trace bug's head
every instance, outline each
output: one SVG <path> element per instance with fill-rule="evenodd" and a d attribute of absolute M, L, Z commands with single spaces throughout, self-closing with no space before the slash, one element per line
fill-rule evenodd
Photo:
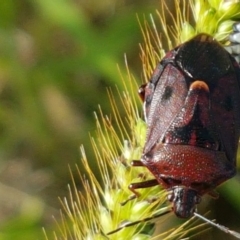
<path fill-rule="evenodd" d="M 201 199 L 201 198 L 195 190 L 181 186 L 177 186 L 170 190 L 168 197 L 168 200 L 173 203 L 173 210 L 177 217 L 184 218 L 188 218 L 192 216 L 196 208 L 196 204 L 200 203 Z"/>

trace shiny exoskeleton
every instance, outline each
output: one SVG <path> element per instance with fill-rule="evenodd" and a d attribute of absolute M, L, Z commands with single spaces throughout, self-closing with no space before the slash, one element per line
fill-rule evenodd
<path fill-rule="evenodd" d="M 146 166 L 155 178 L 151 180 L 132 184 L 128 187 L 138 196 L 136 189 L 149 187 L 160 184 L 168 190 L 168 200 L 173 203 L 173 210 L 178 217 L 185 218 L 192 216 L 202 196 L 207 193 L 211 195 L 216 196 L 213 190 L 220 184 L 234 176 L 236 172 L 236 157 L 240 132 L 240 70 L 239 65 L 231 54 L 227 51 L 215 40 L 210 35 L 200 34 L 167 53 L 157 66 L 149 82 L 140 88 L 140 95 L 144 102 L 144 113 L 147 126 L 147 136 L 141 159 L 132 162 L 132 166 Z"/>

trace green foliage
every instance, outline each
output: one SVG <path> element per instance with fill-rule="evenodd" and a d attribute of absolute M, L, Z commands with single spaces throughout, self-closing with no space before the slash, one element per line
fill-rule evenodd
<path fill-rule="evenodd" d="M 118 85 L 119 77 L 117 64 L 123 65 L 125 52 L 132 61 L 131 66 L 137 70 L 140 78 L 140 63 L 134 59 L 138 59 L 138 44 L 141 40 L 141 34 L 135 13 L 143 13 L 147 14 L 157 8 L 157 2 L 150 7 L 145 5 L 144 1 L 139 1 L 135 4 L 122 1 L 106 1 L 40 0 L 35 1 L 27 0 L 17 1 L 9 0 L 0 2 L 0 157 L 0 176 L 1 182 L 7 189 L 0 197 L 1 210 L 1 216 L 0 239 L 37 239 L 32 236 L 44 237 L 40 234 L 42 226 L 51 228 L 54 223 L 50 216 L 56 215 L 60 204 L 57 197 L 67 195 L 66 185 L 70 182 L 68 166 L 79 162 L 80 156 L 79 145 L 84 144 L 90 160 L 92 155 L 88 133 L 95 128 L 93 113 L 100 103 L 104 112 L 108 112 L 109 106 L 106 87 Z M 41 210 L 37 215 L 29 208 L 24 208 L 21 212 L 22 202 L 26 200 L 24 196 L 16 197 L 16 191 L 35 198 L 42 203 Z M 33 214 L 31 222 L 25 217 Z M 30 207 L 35 205 L 30 200 Z M 95 162 L 89 163 L 94 166 Z"/>

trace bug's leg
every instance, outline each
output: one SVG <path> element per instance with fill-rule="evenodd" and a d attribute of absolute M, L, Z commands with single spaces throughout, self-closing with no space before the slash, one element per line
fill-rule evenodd
<path fill-rule="evenodd" d="M 135 194 L 131 196 L 128 199 L 120 204 L 123 206 L 124 205 L 131 200 L 132 200 L 140 196 L 140 193 L 136 191 L 136 189 L 143 188 L 147 188 L 152 187 L 160 184 L 158 182 L 156 179 L 151 179 L 153 180 L 149 180 L 142 182 L 132 183 L 128 186 L 129 190 L 130 190 Z"/>
<path fill-rule="evenodd" d="M 139 160 L 132 160 L 131 162 L 131 166 L 134 167 L 145 167 L 145 165 Z M 138 176 L 143 179 L 145 178 L 145 174 L 144 173 L 140 173 Z"/>
<path fill-rule="evenodd" d="M 240 22 L 238 22 L 233 25 L 233 31 L 229 36 L 229 40 L 231 44 L 230 45 L 225 47 L 225 48 L 235 59 L 239 64 L 240 62 Z"/>
<path fill-rule="evenodd" d="M 141 162 L 143 161 L 137 160 L 132 160 L 131 163 L 132 166 L 135 167 L 141 166 L 144 167 L 145 165 Z"/>
<path fill-rule="evenodd" d="M 132 183 L 128 186 L 129 190 L 133 192 L 135 194 L 131 196 L 127 199 L 127 200 L 121 203 L 121 205 L 125 205 L 128 201 L 132 200 L 140 196 L 140 195 L 136 190 L 136 189 L 143 188 L 153 187 L 154 186 L 159 185 L 158 181 L 156 179 L 152 179 L 152 180 L 143 181 L 143 182 Z M 135 167 L 144 167 L 144 164 L 139 160 L 133 160 L 131 163 L 132 166 Z"/>
<path fill-rule="evenodd" d="M 143 188 L 153 187 L 154 186 L 159 185 L 158 181 L 155 179 L 151 179 L 153 180 L 149 180 L 142 182 L 132 183 L 128 186 L 129 190 L 130 190 L 135 194 L 131 196 L 127 199 L 127 200 L 121 203 L 121 205 L 125 205 L 128 201 L 132 200 L 140 196 L 140 195 L 136 190 L 136 189 Z"/>
<path fill-rule="evenodd" d="M 151 179 L 153 180 L 148 180 L 143 182 L 131 183 L 128 188 L 134 193 L 136 197 L 140 196 L 140 195 L 136 190 L 136 189 L 145 188 L 153 187 L 154 186 L 159 185 L 158 181 L 155 179 Z"/>
<path fill-rule="evenodd" d="M 145 188 L 152 187 L 160 184 L 158 182 L 156 179 L 151 179 L 153 180 L 149 180 L 141 182 L 135 183 L 131 183 L 129 186 L 129 188 L 135 195 L 137 198 L 139 195 L 139 193 L 134 189 Z M 145 167 L 145 166 L 142 161 L 138 160 L 133 160 L 131 163 L 132 166 L 135 167 Z"/>

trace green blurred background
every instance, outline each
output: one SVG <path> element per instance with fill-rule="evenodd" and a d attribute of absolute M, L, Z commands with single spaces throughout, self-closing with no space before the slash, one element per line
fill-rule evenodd
<path fill-rule="evenodd" d="M 142 41 L 140 29 L 136 17 L 136 13 L 147 15 L 158 7 L 159 1 L 152 1 L 147 6 L 145 1 L 106 0 L 102 1 L 92 0 L 3 0 L 0 4 L 0 172 L 0 239 L 43 239 L 42 226 L 48 230 L 55 229 L 55 223 L 52 219 L 52 214 L 58 219 L 60 206 L 58 197 L 68 196 L 67 184 L 71 182 L 68 166 L 69 164 L 75 173 L 75 164 L 80 164 L 80 156 L 79 145 L 84 144 L 89 159 L 94 161 L 92 150 L 89 139 L 89 132 L 94 132 L 95 128 L 94 111 L 98 110 L 99 103 L 105 113 L 109 113 L 110 106 L 107 95 L 106 87 L 119 85 L 120 79 L 117 67 L 117 63 L 124 69 L 124 53 L 127 53 L 129 64 L 137 76 L 141 75 L 138 44 Z"/>
<path fill-rule="evenodd" d="M 76 162 L 81 167 L 79 145 L 84 144 L 89 159 L 93 161 L 91 165 L 94 167 L 94 159 L 91 147 L 89 143 L 89 132 L 95 132 L 95 122 L 93 112 L 97 110 L 100 103 L 104 113 L 109 113 L 110 106 L 107 95 L 106 87 L 121 87 L 117 64 L 124 70 L 124 52 L 128 57 L 128 62 L 131 70 L 141 84 L 142 71 L 139 56 L 139 43 L 143 41 L 137 20 L 136 13 L 143 19 L 143 15 L 148 16 L 160 7 L 160 1 L 155 0 L 149 1 L 106 0 L 102 1 L 92 0 L 2 0 L 0 4 L 0 239 L 43 239 L 42 226 L 49 232 L 57 227 L 51 216 L 58 218 L 60 206 L 58 198 L 67 196 L 67 184 L 71 182 L 68 166 L 70 165 L 74 172 Z M 239 181 L 235 179 L 221 189 L 221 199 L 216 202 L 214 206 L 206 207 L 217 214 L 218 220 L 228 226 L 240 229 L 240 190 Z"/>

